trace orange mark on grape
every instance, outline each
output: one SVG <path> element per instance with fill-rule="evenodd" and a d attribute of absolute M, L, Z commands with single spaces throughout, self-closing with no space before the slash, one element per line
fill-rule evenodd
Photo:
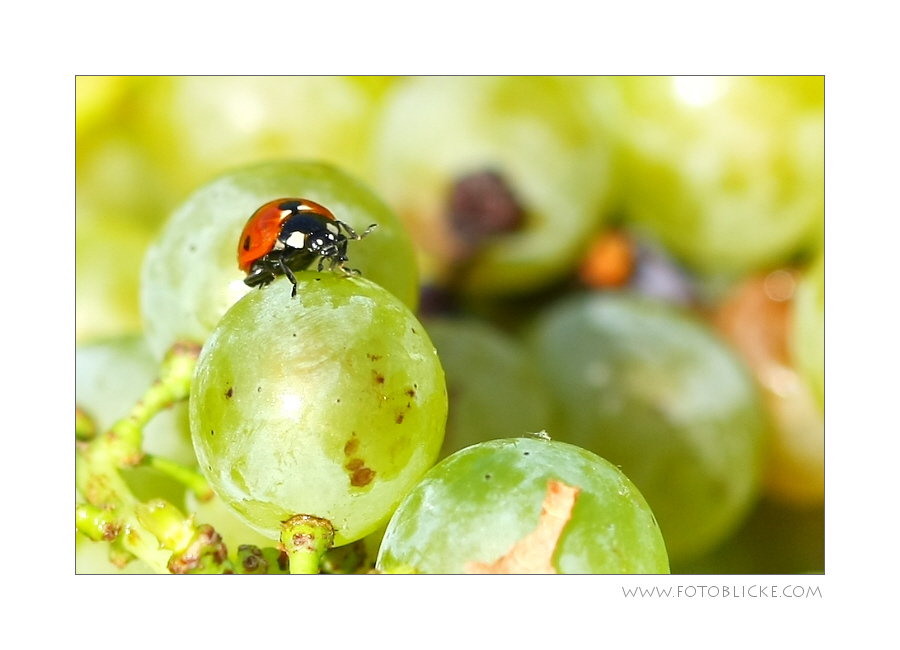
<path fill-rule="evenodd" d="M 492 563 L 467 562 L 464 568 L 466 573 L 475 574 L 553 574 L 558 573 L 551 563 L 559 539 L 572 514 L 580 489 L 568 486 L 556 480 L 550 480 L 539 520 L 535 530 L 519 541 L 505 554 Z"/>

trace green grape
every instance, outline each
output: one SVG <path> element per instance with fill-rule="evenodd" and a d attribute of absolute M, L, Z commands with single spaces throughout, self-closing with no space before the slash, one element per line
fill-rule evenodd
<path fill-rule="evenodd" d="M 549 284 L 573 269 L 588 236 L 602 219 L 610 191 L 610 150 L 599 134 L 582 86 L 568 79 L 549 77 L 428 77 L 403 80 L 391 89 L 374 136 L 375 177 L 380 191 L 403 218 L 423 252 L 428 270 L 441 283 L 450 277 L 469 293 L 492 295 L 507 292 L 527 292 Z M 492 172 L 479 208 L 462 226 L 451 219 L 449 207 L 462 179 L 484 179 Z M 478 241 L 474 254 L 468 250 L 472 236 Z"/>
<path fill-rule="evenodd" d="M 385 287 L 412 309 L 417 305 L 418 285 L 415 255 L 408 235 L 396 216 L 366 187 L 336 168 L 318 162 L 273 162 L 242 168 L 217 178 L 196 191 L 174 212 L 157 240 L 149 249 L 144 259 L 141 281 L 141 308 L 146 335 L 153 351 L 160 358 L 174 342 L 182 339 L 203 342 L 228 308 L 249 291 L 237 262 L 237 245 L 242 229 L 255 210 L 268 201 L 283 197 L 307 198 L 323 204 L 340 220 L 361 232 L 373 222 L 379 225 L 363 242 L 351 242 L 349 249 L 350 267 L 359 269 L 365 277 Z"/>
<path fill-rule="evenodd" d="M 135 110 L 135 127 L 143 145 L 154 156 L 171 185 L 187 191 L 227 169 L 260 161 L 290 158 L 317 159 L 363 177 L 367 176 L 370 135 L 376 114 L 378 91 L 347 78 L 331 76 L 200 76 L 181 76 L 157 79 L 152 92 L 145 93 Z"/>
<path fill-rule="evenodd" d="M 793 359 L 799 371 L 805 379 L 817 399 L 820 409 L 824 410 L 825 316 L 825 297 L 824 280 L 825 268 L 824 253 L 822 253 L 803 275 L 797 289 L 793 311 L 793 320 L 791 336 L 791 349 Z"/>
<path fill-rule="evenodd" d="M 484 322 L 469 318 L 433 317 L 425 321 L 444 368 L 448 390 L 449 408 L 446 433 L 440 459 L 478 442 L 553 429 L 550 403 L 539 376 L 521 343 Z"/>
<path fill-rule="evenodd" d="M 447 413 L 447 397 L 443 371 L 428 334 L 407 307 L 394 295 L 365 278 L 330 273 L 298 272 L 298 296 L 291 299 L 291 284 L 283 277 L 243 297 L 225 314 L 203 347 L 191 388 L 190 411 L 192 437 L 201 468 L 217 494 L 251 526 L 268 537 L 278 537 L 281 522 L 300 513 L 330 520 L 335 529 L 335 545 L 348 544 L 374 531 L 436 459 L 442 443 Z"/>
<path fill-rule="evenodd" d="M 104 221 L 90 208 L 80 205 L 76 210 L 75 265 L 75 326 L 76 342 L 84 342 L 123 335 L 139 331 L 141 324 L 139 305 L 139 282 L 141 259 L 150 239 L 149 233 L 144 229 L 131 223 L 119 220 Z"/>
<path fill-rule="evenodd" d="M 534 358 L 559 409 L 557 438 L 587 448 L 619 466 L 639 488 L 657 516 L 672 559 L 702 554 L 725 538 L 742 520 L 758 495 L 761 477 L 762 445 L 766 429 L 763 406 L 754 382 L 733 352 L 704 325 L 673 306 L 627 294 L 585 294 L 569 297 L 544 312 L 535 325 L 532 341 Z"/>
<path fill-rule="evenodd" d="M 576 574 L 597 573 L 669 573 L 665 543 L 650 508 L 635 486 L 619 469 L 591 452 L 569 444 L 538 437 L 519 437 L 480 443 L 457 452 L 436 465 L 402 501 L 388 524 L 375 566 L 382 572 L 456 573 L 473 572 L 472 563 L 493 564 L 538 528 L 550 480 L 579 490 L 574 505 L 563 511 L 569 517 L 558 536 L 532 545 L 529 550 L 558 573 Z M 536 572 L 532 562 L 514 572 Z"/>
<path fill-rule="evenodd" d="M 665 246 L 696 270 L 710 274 L 738 275 L 779 265 L 817 245 L 824 213 L 824 105 L 815 98 L 822 93 L 824 78 L 772 81 L 768 78 L 741 77 L 733 78 L 695 77 L 682 78 L 640 77 L 621 81 L 629 112 L 628 127 L 622 130 L 622 199 L 628 219 L 662 240 Z"/>

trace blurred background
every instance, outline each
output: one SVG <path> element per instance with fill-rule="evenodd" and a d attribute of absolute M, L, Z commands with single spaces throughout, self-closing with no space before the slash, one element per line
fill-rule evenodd
<path fill-rule="evenodd" d="M 273 160 L 311 160 L 328 162 L 368 184 L 406 223 L 419 255 L 420 312 L 446 367 L 451 409 L 444 455 L 480 440 L 540 430 L 591 449 L 621 467 L 648 499 L 666 536 L 673 573 L 800 573 L 824 570 L 824 77 L 76 77 L 76 348 L 141 333 L 140 276 L 143 254 L 179 202 L 214 177 L 249 164 Z"/>

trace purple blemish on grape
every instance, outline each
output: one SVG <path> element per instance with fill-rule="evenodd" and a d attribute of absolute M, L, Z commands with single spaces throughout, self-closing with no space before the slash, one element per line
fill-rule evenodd
<path fill-rule="evenodd" d="M 513 232 L 521 228 L 524 222 L 525 213 L 505 178 L 496 170 L 485 170 L 464 176 L 456 181 L 448 198 L 446 217 L 449 225 L 453 232 L 470 254 L 486 240 L 498 234 Z"/>

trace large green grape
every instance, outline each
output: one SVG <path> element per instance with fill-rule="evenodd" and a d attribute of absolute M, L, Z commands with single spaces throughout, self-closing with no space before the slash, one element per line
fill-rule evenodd
<path fill-rule="evenodd" d="M 407 307 L 391 293 L 365 278 L 305 271 L 297 273 L 298 296 L 291 299 L 291 285 L 284 277 L 245 296 L 227 311 L 203 347 L 191 388 L 190 411 L 192 436 L 200 467 L 219 496 L 261 533 L 277 539 L 280 523 L 297 513 L 328 519 L 334 527 L 336 546 L 362 538 L 383 523 L 403 496 L 435 461 L 442 443 L 447 413 L 447 397 L 443 370 L 427 333 Z"/>
<path fill-rule="evenodd" d="M 408 234 L 398 219 L 376 195 L 358 181 L 332 166 L 315 162 L 271 162 L 239 169 L 219 177 L 194 192 L 172 215 L 158 239 L 149 249 L 144 260 L 141 282 L 141 307 L 146 335 L 154 352 L 160 357 L 178 340 L 185 339 L 202 343 L 227 309 L 248 291 L 237 263 L 238 239 L 245 224 L 255 210 L 268 201 L 284 197 L 308 198 L 324 205 L 340 220 L 361 232 L 374 222 L 379 226 L 364 242 L 350 242 L 348 267 L 359 269 L 365 277 L 385 287 L 411 308 L 415 308 L 419 296 L 415 255 Z"/>
<path fill-rule="evenodd" d="M 761 270 L 788 261 L 791 256 L 816 246 L 824 214 L 824 77 L 788 78 L 638 77 L 621 82 L 629 111 L 628 127 L 621 132 L 624 157 L 622 198 L 629 219 L 650 231 L 685 262 L 704 273 L 737 274 Z"/>
<path fill-rule="evenodd" d="M 376 564 L 382 572 L 459 573 L 478 571 L 474 563 L 490 566 L 538 529 L 551 481 L 579 490 L 574 504 L 553 513 L 555 517 L 569 516 L 557 539 L 532 539 L 527 554 L 521 546 L 520 555 L 531 559 L 511 572 L 537 572 L 539 564 L 550 563 L 544 570 L 570 574 L 601 573 L 668 573 L 669 567 L 664 541 L 653 514 L 638 490 L 620 470 L 595 454 L 573 445 L 536 437 L 519 437 L 481 443 L 459 451 L 437 464 L 401 503 L 388 524 Z"/>
<path fill-rule="evenodd" d="M 657 515 L 671 558 L 698 555 L 714 546 L 738 526 L 759 493 L 765 425 L 763 404 L 751 377 L 737 358 L 707 327 L 672 305 L 624 294 L 588 294 L 571 296 L 541 314 L 533 332 L 533 354 L 559 410 L 559 428 L 554 437 L 586 448 L 617 464 L 637 486 Z"/>
<path fill-rule="evenodd" d="M 602 221 L 610 191 L 610 151 L 605 141 L 597 136 L 594 114 L 588 105 L 583 86 L 566 79 L 550 77 L 425 77 L 405 80 L 392 88 L 374 134 L 375 172 L 379 189 L 405 221 L 432 266 L 428 269 L 440 282 L 453 272 L 466 292 L 490 295 L 499 293 L 530 291 L 554 281 L 573 268 L 590 232 Z M 500 229 L 478 241 L 482 246 L 461 266 L 455 266 L 467 252 L 466 230 L 451 220 L 450 201 L 462 178 L 477 179 L 474 184 L 486 188 L 482 193 L 472 190 L 471 202 L 479 206 L 465 224 L 478 232 L 483 227 Z"/>

